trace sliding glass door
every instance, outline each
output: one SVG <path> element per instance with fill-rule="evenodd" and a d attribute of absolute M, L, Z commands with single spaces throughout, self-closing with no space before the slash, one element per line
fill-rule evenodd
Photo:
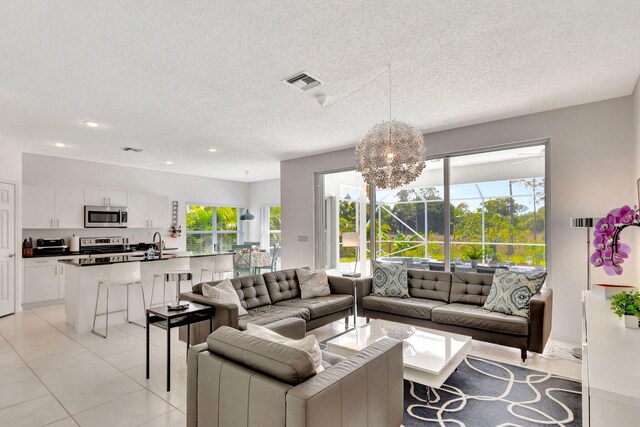
<path fill-rule="evenodd" d="M 368 274 L 368 260 L 372 252 L 378 260 L 405 263 L 408 267 L 441 271 L 476 271 L 489 273 L 500 267 L 525 270 L 546 268 L 546 245 L 545 240 L 546 218 L 546 141 L 541 143 L 468 154 L 454 154 L 428 160 L 421 176 L 409 185 L 393 189 L 377 189 L 367 186 L 356 171 L 347 171 L 316 175 L 316 238 L 318 242 L 315 264 L 343 273 L 356 272 Z M 372 231 L 370 224 L 370 216 L 374 218 Z"/>

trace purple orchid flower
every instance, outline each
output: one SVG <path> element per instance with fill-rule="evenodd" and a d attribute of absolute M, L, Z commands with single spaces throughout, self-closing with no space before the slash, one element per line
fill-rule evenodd
<path fill-rule="evenodd" d="M 604 260 L 602 255 L 602 251 L 598 250 L 597 250 L 591 255 L 590 262 L 596 267 L 600 267 L 604 265 Z"/>
<path fill-rule="evenodd" d="M 596 233 L 595 236 L 593 243 L 593 246 L 597 249 L 601 250 L 605 249 L 608 244 L 609 240 L 608 236 L 607 236 L 603 234 Z"/>
<path fill-rule="evenodd" d="M 636 216 L 636 212 L 632 208 L 627 205 L 625 205 L 619 209 L 614 222 L 621 223 L 627 225 L 632 224 Z"/>
<path fill-rule="evenodd" d="M 611 264 L 613 265 L 606 265 L 603 267 L 606 274 L 611 276 L 616 275 L 622 275 L 623 271 L 623 269 L 620 265 L 616 264 Z"/>
<path fill-rule="evenodd" d="M 597 233 L 609 236 L 613 235 L 615 232 L 615 217 L 609 213 L 607 216 L 599 220 L 596 224 L 595 228 Z"/>

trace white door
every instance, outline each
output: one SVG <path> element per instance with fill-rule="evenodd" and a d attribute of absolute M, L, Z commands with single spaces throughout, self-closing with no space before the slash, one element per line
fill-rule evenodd
<path fill-rule="evenodd" d="M 84 191 L 81 189 L 67 188 L 63 188 L 55 187 L 55 228 L 69 228 L 76 229 L 84 227 Z"/>
<path fill-rule="evenodd" d="M 7 183 L 0 183 L 0 317 L 15 312 L 16 259 L 15 252 L 16 245 L 15 238 L 15 185 Z"/>

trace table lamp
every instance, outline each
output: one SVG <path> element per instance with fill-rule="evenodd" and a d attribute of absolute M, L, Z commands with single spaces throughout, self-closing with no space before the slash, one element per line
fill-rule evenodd
<path fill-rule="evenodd" d="M 359 234 L 355 232 L 343 232 L 342 235 L 342 246 L 345 248 L 356 248 L 356 260 L 354 266 L 354 272 L 352 273 L 343 274 L 343 276 L 348 277 L 360 277 L 360 274 L 356 272 L 359 255 L 360 239 Z"/>

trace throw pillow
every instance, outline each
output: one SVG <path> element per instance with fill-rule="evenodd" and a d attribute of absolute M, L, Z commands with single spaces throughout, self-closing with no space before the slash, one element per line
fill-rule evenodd
<path fill-rule="evenodd" d="M 371 294 L 379 296 L 405 298 L 409 298 L 408 286 L 407 269 L 405 264 L 385 263 L 376 261 L 372 261 L 373 267 L 372 290 Z"/>
<path fill-rule="evenodd" d="M 202 293 L 204 296 L 213 298 L 224 303 L 235 303 L 238 307 L 238 316 L 246 315 L 248 312 L 242 306 L 238 295 L 230 280 L 231 279 L 225 279 L 214 286 L 204 282 L 202 285 Z"/>
<path fill-rule="evenodd" d="M 281 335 L 263 326 L 255 324 L 248 323 L 246 333 L 269 341 L 274 342 L 305 351 L 310 354 L 313 360 L 314 367 L 316 374 L 321 372 L 325 369 L 322 365 L 322 353 L 318 343 L 314 335 L 310 335 L 300 340 L 294 340 Z"/>
<path fill-rule="evenodd" d="M 303 269 L 296 269 L 296 273 L 299 282 L 301 293 L 301 299 L 308 299 L 320 296 L 326 296 L 330 295 L 330 288 L 328 282 L 328 278 L 325 270 L 320 270 L 314 271 Z"/>
<path fill-rule="evenodd" d="M 546 278 L 546 272 L 542 271 L 530 272 L 513 272 L 503 269 L 498 269 L 494 274 L 493 283 L 486 301 L 484 305 L 485 309 L 506 314 L 529 318 L 530 302 L 533 295 L 540 291 Z"/>

